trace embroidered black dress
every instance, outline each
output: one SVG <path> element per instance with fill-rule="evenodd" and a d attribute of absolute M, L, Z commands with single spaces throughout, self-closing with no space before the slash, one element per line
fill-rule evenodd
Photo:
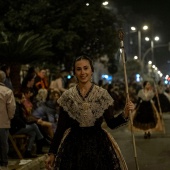
<path fill-rule="evenodd" d="M 115 118 L 113 114 L 113 100 L 106 90 L 93 84 L 93 86 L 86 98 L 82 98 L 76 86 L 71 88 L 63 93 L 58 102 L 60 105 L 62 110 L 59 116 L 58 126 L 54 136 L 54 138 L 50 148 L 49 153 L 56 153 L 55 170 L 127 170 L 127 167 L 119 148 L 117 144 L 112 137 L 106 130 L 102 129 L 101 125 L 104 119 L 109 127 L 113 129 L 127 122 L 121 114 Z"/>
<path fill-rule="evenodd" d="M 153 91 L 148 91 L 148 92 L 143 89 L 141 89 L 138 94 L 138 102 L 136 108 L 136 112 L 134 116 L 133 123 L 134 127 L 135 127 L 142 130 L 147 130 L 152 129 L 156 127 L 158 121 L 157 112 L 156 108 L 152 99 L 153 99 L 154 95 Z"/>

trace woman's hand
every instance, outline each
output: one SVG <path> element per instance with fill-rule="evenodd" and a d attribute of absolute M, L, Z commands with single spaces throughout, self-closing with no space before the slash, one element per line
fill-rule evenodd
<path fill-rule="evenodd" d="M 55 155 L 53 154 L 49 154 L 51 155 L 48 155 L 47 159 L 45 161 L 45 168 L 48 170 L 52 170 L 54 165 Z"/>
<path fill-rule="evenodd" d="M 130 117 L 129 116 L 130 111 L 133 111 L 135 108 L 134 102 L 133 104 L 131 101 L 127 101 L 124 109 L 124 117 L 126 118 Z"/>

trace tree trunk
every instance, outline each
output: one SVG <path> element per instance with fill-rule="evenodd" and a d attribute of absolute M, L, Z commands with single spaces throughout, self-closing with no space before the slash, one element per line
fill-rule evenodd
<path fill-rule="evenodd" d="M 21 86 L 21 82 L 20 81 L 21 79 L 20 74 L 21 68 L 21 64 L 14 63 L 10 65 L 11 70 L 10 75 L 11 80 L 14 90 L 15 91 L 19 90 Z"/>

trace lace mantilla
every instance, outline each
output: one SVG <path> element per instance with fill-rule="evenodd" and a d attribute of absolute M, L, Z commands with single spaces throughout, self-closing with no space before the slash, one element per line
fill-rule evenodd
<path fill-rule="evenodd" d="M 87 127 L 94 126 L 94 124 L 97 118 L 101 117 L 106 109 L 111 105 L 113 105 L 113 100 L 112 98 L 107 91 L 107 90 L 104 89 L 95 85 L 94 86 L 93 88 L 85 100 L 84 101 L 80 95 L 79 95 L 78 91 L 75 86 L 64 92 L 60 98 L 58 100 L 59 105 L 68 113 L 70 117 L 78 121 L 81 128 L 82 127 Z"/>

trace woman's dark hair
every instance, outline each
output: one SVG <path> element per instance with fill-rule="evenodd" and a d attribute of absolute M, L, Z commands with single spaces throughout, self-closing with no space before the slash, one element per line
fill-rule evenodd
<path fill-rule="evenodd" d="M 74 60 L 73 65 L 73 72 L 75 75 L 75 66 L 76 62 L 84 59 L 84 60 L 88 60 L 90 64 L 92 71 L 93 72 L 94 72 L 94 68 L 92 59 L 86 55 L 82 55 L 78 57 Z"/>
<path fill-rule="evenodd" d="M 143 86 L 144 88 L 149 81 L 144 81 L 143 84 Z"/>

